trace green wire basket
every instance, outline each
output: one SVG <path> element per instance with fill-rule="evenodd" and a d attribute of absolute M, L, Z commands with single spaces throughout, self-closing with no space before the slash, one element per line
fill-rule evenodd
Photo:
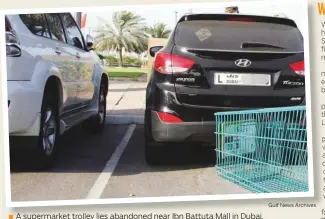
<path fill-rule="evenodd" d="M 216 121 L 216 152 L 217 154 L 216 167 L 218 175 L 255 193 L 305 192 L 309 191 L 308 182 L 308 163 L 306 123 L 306 106 L 297 106 L 295 107 L 282 107 L 253 110 L 247 110 L 215 113 Z"/>

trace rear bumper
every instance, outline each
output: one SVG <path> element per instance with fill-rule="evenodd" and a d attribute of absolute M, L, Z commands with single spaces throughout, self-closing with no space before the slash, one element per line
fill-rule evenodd
<path fill-rule="evenodd" d="M 191 143 L 205 145 L 215 146 L 216 142 L 216 138 L 215 134 L 216 128 L 216 122 L 211 120 L 212 116 L 214 120 L 214 113 L 217 112 L 228 111 L 245 110 L 242 108 L 234 108 L 230 107 L 226 108 L 210 109 L 194 108 L 188 107 L 184 107 L 180 114 L 181 118 L 187 117 L 188 118 L 195 118 L 201 117 L 203 121 L 196 121 L 177 123 L 166 123 L 162 122 L 158 116 L 157 111 L 148 109 L 146 109 L 145 114 L 145 137 L 148 142 L 157 143 Z M 305 105 L 305 100 L 299 105 Z M 208 120 L 204 120 L 204 118 L 208 118 Z"/>
<path fill-rule="evenodd" d="M 32 82 L 26 81 L 7 81 L 8 91 L 8 110 L 9 132 L 10 136 L 39 136 L 40 114 L 41 104 L 43 96 L 43 93 L 39 86 L 35 86 Z"/>
<path fill-rule="evenodd" d="M 162 122 L 158 116 L 156 111 L 147 110 L 145 114 L 145 124 L 146 140 L 150 142 L 165 143 L 196 143 L 204 145 L 215 145 L 215 122 L 194 122 L 172 123 L 166 123 Z"/>

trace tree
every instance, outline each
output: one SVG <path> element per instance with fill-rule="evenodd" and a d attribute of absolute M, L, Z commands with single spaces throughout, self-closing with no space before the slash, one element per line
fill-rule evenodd
<path fill-rule="evenodd" d="M 171 32 L 171 30 L 167 28 L 167 25 L 163 23 L 157 23 L 152 26 L 148 28 L 146 32 L 151 36 L 149 37 L 156 38 L 168 38 Z"/>
<path fill-rule="evenodd" d="M 123 67 L 123 51 L 132 52 L 145 51 L 148 37 L 145 32 L 146 28 L 145 24 L 143 23 L 144 19 L 140 16 L 127 11 L 114 12 L 112 19 L 113 22 L 111 26 L 106 20 L 100 19 L 102 21 L 103 25 L 96 30 L 97 34 L 95 38 L 95 46 L 97 51 L 105 51 L 109 50 L 118 52 L 119 58 L 119 66 Z"/>

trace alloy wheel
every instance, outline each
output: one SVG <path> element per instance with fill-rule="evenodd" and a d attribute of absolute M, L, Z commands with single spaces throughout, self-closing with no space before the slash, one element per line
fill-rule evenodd
<path fill-rule="evenodd" d="M 56 136 L 56 121 L 55 116 L 52 109 L 47 109 L 45 112 L 45 113 L 42 130 L 43 134 L 42 132 L 43 140 L 42 138 L 43 144 L 43 150 L 44 150 L 46 155 L 48 156 L 51 155 L 52 152 L 55 144 Z"/>

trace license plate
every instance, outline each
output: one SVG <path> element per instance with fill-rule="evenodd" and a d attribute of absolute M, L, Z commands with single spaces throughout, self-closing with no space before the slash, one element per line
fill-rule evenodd
<path fill-rule="evenodd" d="M 248 86 L 271 86 L 271 76 L 268 74 L 250 74 L 230 73 L 215 73 L 214 82 L 217 85 L 227 85 Z"/>

